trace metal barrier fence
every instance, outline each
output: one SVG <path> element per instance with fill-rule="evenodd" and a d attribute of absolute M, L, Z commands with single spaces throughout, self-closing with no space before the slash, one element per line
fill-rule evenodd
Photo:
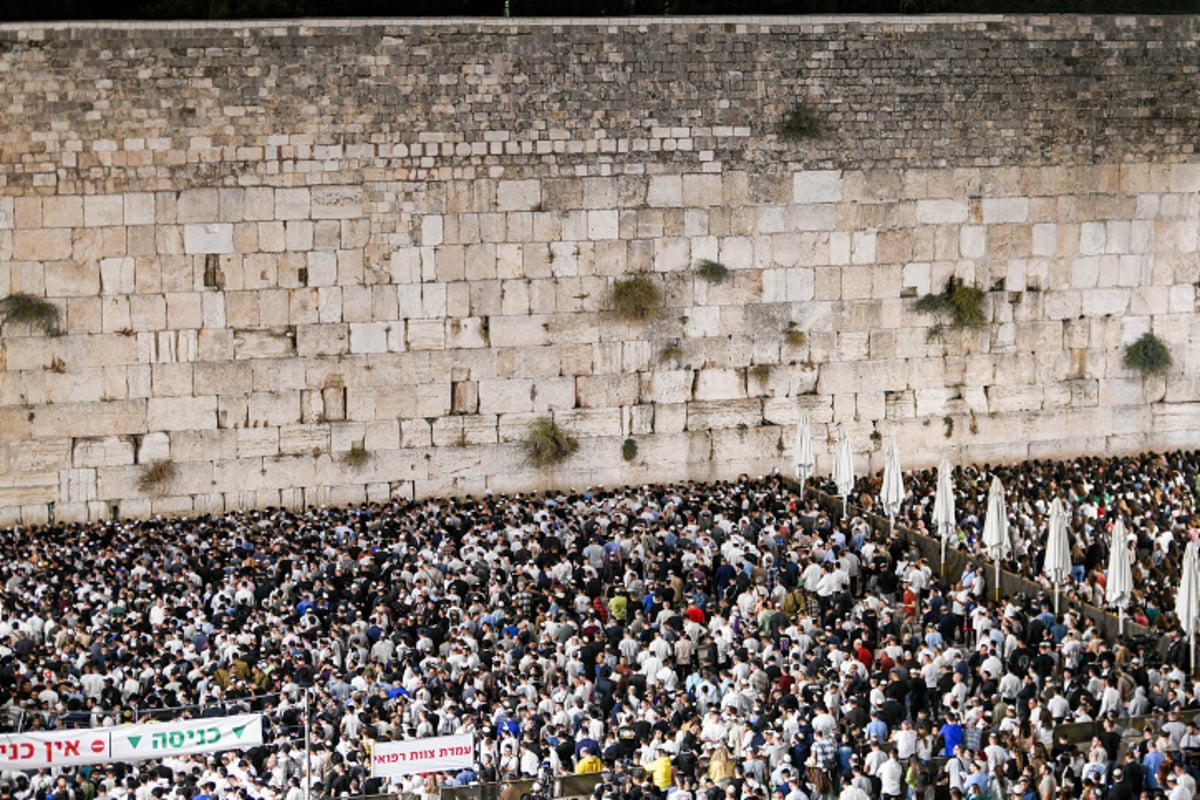
<path fill-rule="evenodd" d="M 517 800 L 530 792 L 536 780 L 530 777 L 500 782 L 484 782 L 454 787 L 443 787 L 440 791 L 440 800 Z M 545 796 L 557 798 L 579 798 L 590 797 L 598 784 L 604 780 L 604 773 L 556 776 L 553 781 L 553 785 L 545 790 Z"/>
<path fill-rule="evenodd" d="M 1062 594 L 1060 598 L 1060 611 L 1071 610 L 1097 629 L 1106 641 L 1114 641 L 1118 636 L 1119 618 L 1105 610 Z M 932 564 L 941 564 L 941 541 L 908 527 L 897 524 L 895 529 L 907 543 L 916 548 Z M 969 554 L 959 549 L 947 547 L 942 573 L 951 584 L 960 578 L 966 563 L 994 564 L 983 554 Z M 1020 593 L 1033 597 L 1046 590 L 1040 584 L 1020 575 L 1001 569 L 999 587 L 1002 595 L 1009 596 Z M 842 499 L 819 490 L 809 488 L 810 495 L 837 521 L 842 517 Z M 887 518 L 855 506 L 850 506 L 852 513 L 865 519 L 874 527 L 886 529 L 889 525 Z M 1159 632 L 1141 625 L 1127 618 L 1124 623 L 1126 636 L 1161 636 Z M 995 573 L 990 565 L 986 573 L 990 593 L 995 588 L 992 584 Z M 789 479 L 787 484 L 799 492 L 799 484 Z M 1165 654 L 1166 641 L 1161 641 L 1159 657 Z"/>

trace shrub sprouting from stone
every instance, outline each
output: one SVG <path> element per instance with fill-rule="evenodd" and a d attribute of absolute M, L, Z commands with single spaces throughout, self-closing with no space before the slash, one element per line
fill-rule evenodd
<path fill-rule="evenodd" d="M 1126 368 L 1137 370 L 1145 376 L 1167 374 L 1175 363 L 1167 345 L 1159 338 L 1151 333 L 1147 332 L 1126 348 L 1123 359 L 1123 363 Z"/>
<path fill-rule="evenodd" d="M 543 469 L 559 463 L 564 460 L 578 449 L 578 442 L 549 417 L 540 417 L 531 423 L 524 445 L 528 462 L 537 469 Z"/>
<path fill-rule="evenodd" d="M 626 278 L 620 279 L 613 284 L 611 295 L 612 307 L 617 316 L 627 321 L 642 322 L 650 320 L 657 316 L 663 305 L 663 292 L 649 277 L 637 275 Z"/>

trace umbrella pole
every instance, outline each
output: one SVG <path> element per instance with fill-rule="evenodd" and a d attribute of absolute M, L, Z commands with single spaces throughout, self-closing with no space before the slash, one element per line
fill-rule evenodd
<path fill-rule="evenodd" d="M 1060 584 L 1057 580 L 1055 583 L 1054 604 L 1054 611 L 1056 620 L 1059 614 L 1059 602 Z"/>
<path fill-rule="evenodd" d="M 1124 606 L 1118 606 L 1118 635 L 1123 637 L 1124 619 Z"/>
<path fill-rule="evenodd" d="M 1188 674 L 1190 675 L 1194 674 L 1195 668 L 1195 634 L 1189 634 L 1189 641 L 1190 645 L 1189 656 L 1189 665 Z"/>
<path fill-rule="evenodd" d="M 995 557 L 995 599 L 998 603 L 1000 599 L 1000 571 L 1001 567 L 999 553 Z"/>
<path fill-rule="evenodd" d="M 946 533 L 943 525 L 943 529 L 941 539 L 941 574 L 943 578 L 946 576 L 945 566 L 946 558 Z"/>

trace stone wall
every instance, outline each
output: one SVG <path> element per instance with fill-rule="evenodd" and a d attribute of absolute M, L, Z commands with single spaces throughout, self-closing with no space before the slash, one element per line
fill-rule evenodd
<path fill-rule="evenodd" d="M 1197 314 L 1200 159 L 1196 154 L 1199 18 L 963 18 L 380 22 L 0 26 L 0 295 L 31 293 L 58 308 L 63 334 L 55 337 L 9 322 L 0 335 L 0 523 L 223 511 L 228 508 L 635 482 L 787 469 L 799 414 L 815 421 L 820 471 L 829 469 L 828 423 L 845 423 L 866 470 L 894 438 L 906 465 L 993 460 L 1195 446 L 1200 415 L 1200 325 Z M 936 320 L 913 309 L 917 296 L 942 289 L 951 275 L 987 290 L 987 327 L 928 336 Z M 529 467 L 520 442 L 535 418 L 548 415 L 579 438 L 580 450 L 552 471 Z M 665 309 L 651 322 L 629 323 L 611 312 L 613 283 L 635 273 L 647 275 L 665 291 Z M 1144 379 L 1121 365 L 1122 347 L 1150 330 L 1171 345 L 1177 365 L 1167 378 Z M 779 136 L 781 119 L 801 102 L 813 111 L 823 137 L 794 141 Z M 714 285 L 694 271 L 703 258 L 725 264 L 731 279 Z M 152 484 L 143 479 L 159 461 L 175 469 Z M 626 462 L 621 445 L 631 437 L 639 452 Z"/>

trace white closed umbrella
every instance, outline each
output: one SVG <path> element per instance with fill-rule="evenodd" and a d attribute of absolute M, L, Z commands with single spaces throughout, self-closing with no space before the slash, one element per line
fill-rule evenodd
<path fill-rule="evenodd" d="M 793 461 L 796 477 L 800 481 L 802 492 L 808 479 L 815 473 L 815 459 L 813 451 L 811 429 L 808 415 L 804 413 L 798 427 Z"/>
<path fill-rule="evenodd" d="M 1056 617 L 1059 612 L 1059 601 L 1060 585 L 1070 573 L 1072 568 L 1070 552 L 1067 537 L 1066 516 L 1061 499 L 1055 496 L 1049 510 L 1047 544 L 1043 567 L 1043 571 L 1054 584 L 1054 609 Z"/>
<path fill-rule="evenodd" d="M 1186 546 L 1182 566 L 1181 576 L 1177 591 L 1175 611 L 1181 627 L 1186 633 L 1189 643 L 1189 674 L 1195 669 L 1195 635 L 1200 625 L 1200 570 L 1198 547 L 1196 540 L 1190 540 Z"/>
<path fill-rule="evenodd" d="M 885 461 L 880 492 L 880 504 L 889 520 L 889 528 L 894 530 L 894 520 L 900 509 L 906 493 L 901 472 L 897 447 L 893 441 L 890 447 Z"/>
<path fill-rule="evenodd" d="M 993 559 L 995 568 L 995 597 L 999 600 L 1001 559 L 1011 551 L 1011 541 L 1009 537 L 1007 515 L 1004 498 L 1004 489 L 998 477 L 994 476 L 989 491 L 983 535 L 983 543 L 987 554 Z"/>
<path fill-rule="evenodd" d="M 1133 585 L 1129 556 L 1128 542 L 1125 525 L 1122 519 L 1118 517 L 1112 532 L 1110 544 L 1110 555 L 1106 580 L 1105 601 L 1108 605 L 1117 607 L 1119 620 L 1118 633 L 1123 636 L 1124 613 L 1130 601 Z"/>
<path fill-rule="evenodd" d="M 956 515 L 956 506 L 951 467 L 948 459 L 943 458 L 938 467 L 937 485 L 935 494 L 932 523 L 941 540 L 941 566 L 943 577 L 945 574 L 945 557 L 947 541 L 953 535 L 957 528 Z"/>
<path fill-rule="evenodd" d="M 843 498 L 843 518 L 846 513 L 849 493 L 853 490 L 855 482 L 853 456 L 848 438 L 842 425 L 838 425 L 838 440 L 836 445 L 834 466 L 832 478 L 838 492 Z"/>

